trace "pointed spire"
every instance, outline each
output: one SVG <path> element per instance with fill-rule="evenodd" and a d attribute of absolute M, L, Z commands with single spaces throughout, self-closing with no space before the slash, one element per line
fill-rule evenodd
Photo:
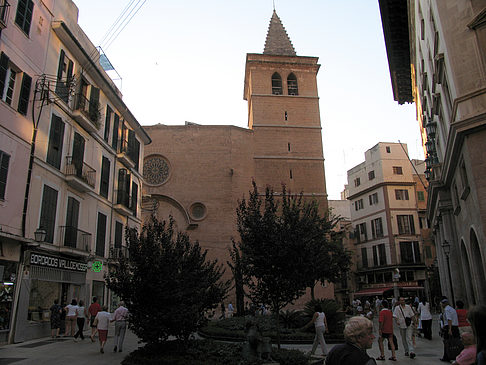
<path fill-rule="evenodd" d="M 295 50 L 280 19 L 274 9 L 270 23 L 268 31 L 263 54 L 275 55 L 296 56 Z"/>

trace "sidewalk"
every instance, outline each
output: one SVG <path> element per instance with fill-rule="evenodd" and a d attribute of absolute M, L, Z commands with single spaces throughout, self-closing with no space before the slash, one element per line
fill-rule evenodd
<path fill-rule="evenodd" d="M 93 365 L 99 365 L 120 364 L 125 356 L 139 347 L 138 339 L 132 332 L 127 329 L 122 352 L 113 353 L 114 341 L 114 325 L 110 325 L 108 339 L 105 348 L 105 354 L 99 353 L 99 343 L 96 336 L 94 344 L 89 337 L 90 331 L 85 331 L 85 339 L 75 342 L 72 337 L 53 339 L 49 337 L 24 342 L 19 344 L 7 345 L 0 347 L 0 365 L 7 364 L 23 365 L 26 364 L 38 365 L 46 364 Z"/>

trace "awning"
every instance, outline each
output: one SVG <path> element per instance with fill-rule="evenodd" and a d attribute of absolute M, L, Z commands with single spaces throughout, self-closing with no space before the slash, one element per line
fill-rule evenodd
<path fill-rule="evenodd" d="M 354 297 L 366 296 L 381 295 L 386 291 L 389 290 L 393 289 L 393 287 L 385 287 L 383 288 L 374 288 L 364 289 L 354 293 Z"/>

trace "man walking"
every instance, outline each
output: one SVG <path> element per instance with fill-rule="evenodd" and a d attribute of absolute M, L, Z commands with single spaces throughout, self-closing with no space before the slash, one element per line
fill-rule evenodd
<path fill-rule="evenodd" d="M 405 300 L 403 296 L 399 298 L 399 303 L 394 310 L 393 315 L 400 330 L 400 333 L 405 352 L 405 356 L 410 356 L 411 359 L 415 358 L 416 354 L 414 353 L 414 349 L 412 339 L 413 332 L 412 319 L 414 317 L 414 313 L 411 307 L 407 304 L 405 304 Z"/>
<path fill-rule="evenodd" d="M 448 359 L 446 348 L 448 341 L 446 341 L 450 338 L 459 338 L 460 336 L 459 325 L 457 313 L 455 309 L 450 306 L 447 298 L 441 299 L 441 305 L 443 309 L 443 320 L 444 324 L 443 328 L 444 340 L 444 350 L 443 357 L 439 360 L 447 362 L 455 359 Z"/>
<path fill-rule="evenodd" d="M 383 300 L 381 304 L 382 308 L 379 314 L 379 347 L 381 355 L 376 360 L 385 360 L 384 349 L 384 339 L 388 340 L 388 344 L 390 345 L 392 356 L 389 360 L 396 361 L 396 357 L 393 336 L 393 316 L 392 312 L 388 308 L 388 300 Z"/>
<path fill-rule="evenodd" d="M 115 344 L 114 348 L 114 352 L 122 352 L 123 343 L 126 331 L 128 315 L 128 309 L 124 305 L 124 301 L 119 301 L 118 308 L 114 311 L 112 322 L 115 321 L 115 335 L 114 340 Z"/>

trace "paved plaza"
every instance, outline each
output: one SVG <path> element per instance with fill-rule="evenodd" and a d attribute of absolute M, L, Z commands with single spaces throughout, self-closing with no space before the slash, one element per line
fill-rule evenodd
<path fill-rule="evenodd" d="M 113 353 L 113 342 L 114 326 L 111 326 L 107 343 L 104 354 L 100 354 L 98 342 L 92 343 L 88 337 L 83 341 L 74 342 L 71 338 L 61 338 L 57 340 L 49 338 L 43 338 L 12 345 L 5 345 L 0 347 L 0 365 L 5 364 L 25 365 L 30 364 L 62 364 L 79 365 L 83 364 L 96 365 L 120 364 L 124 357 L 140 345 L 136 336 L 132 332 L 127 332 L 123 352 Z M 378 364 L 411 364 L 420 365 L 445 364 L 438 359 L 442 356 L 442 342 L 438 336 L 437 321 L 434 320 L 433 334 L 434 340 L 430 341 L 417 337 L 416 358 L 412 359 L 404 357 L 403 347 L 397 329 L 396 333 L 400 348 L 397 353 L 397 362 L 387 360 L 378 362 Z M 292 348 L 307 352 L 311 350 L 311 344 L 304 345 L 281 345 L 285 348 Z M 374 341 L 373 348 L 367 351 L 372 357 L 379 357 L 378 341 Z M 390 357 L 390 351 L 385 351 L 386 358 Z"/>

